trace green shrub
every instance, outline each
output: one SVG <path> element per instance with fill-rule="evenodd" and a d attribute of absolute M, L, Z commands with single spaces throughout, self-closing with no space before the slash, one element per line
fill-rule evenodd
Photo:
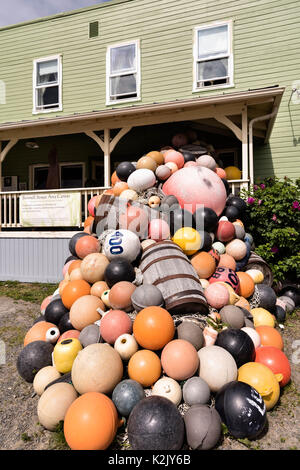
<path fill-rule="evenodd" d="M 249 191 L 244 191 L 242 195 L 247 201 L 247 208 L 246 227 L 248 232 L 253 235 L 255 246 L 255 252 L 267 262 L 272 270 L 275 282 L 282 281 L 286 279 L 293 281 L 300 277 L 300 179 L 295 181 L 285 177 L 283 181 L 276 178 L 268 178 L 258 185 L 253 185 Z"/>

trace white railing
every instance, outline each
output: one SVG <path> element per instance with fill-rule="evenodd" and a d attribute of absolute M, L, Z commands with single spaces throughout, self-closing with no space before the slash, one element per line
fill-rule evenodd
<path fill-rule="evenodd" d="M 228 180 L 228 182 L 231 192 L 235 195 L 239 195 L 241 189 L 246 189 L 246 191 L 249 187 L 249 179 L 241 179 L 239 180 Z"/>
<path fill-rule="evenodd" d="M 56 192 L 80 192 L 81 196 L 81 227 L 83 227 L 85 221 L 88 216 L 88 203 L 91 197 L 102 194 L 108 188 L 102 187 L 98 187 L 94 188 L 77 188 L 49 190 L 16 191 L 14 192 L 0 192 L 0 230 L 3 228 L 22 228 L 20 221 L 20 212 L 19 214 L 20 203 L 19 199 L 22 194 L 30 194 Z M 228 182 L 231 190 L 234 195 L 238 195 L 242 188 L 248 188 L 249 180 L 230 180 Z"/>
<path fill-rule="evenodd" d="M 80 192 L 81 196 L 81 227 L 83 227 L 85 219 L 88 217 L 88 202 L 93 196 L 102 194 L 108 188 L 102 187 L 96 187 L 94 188 L 70 188 L 66 189 L 44 190 L 19 191 L 9 192 L 0 192 L 0 230 L 3 228 L 22 228 L 20 221 L 20 196 L 24 194 L 48 193 L 51 192 L 55 193 L 59 192 L 61 193 Z"/>

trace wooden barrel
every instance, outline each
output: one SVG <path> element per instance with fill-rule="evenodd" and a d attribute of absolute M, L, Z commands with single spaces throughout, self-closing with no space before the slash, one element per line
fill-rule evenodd
<path fill-rule="evenodd" d="M 255 269 L 259 270 L 263 273 L 264 277 L 263 285 L 264 284 L 265 284 L 271 287 L 273 284 L 273 274 L 271 269 L 269 265 L 258 255 L 254 252 L 251 252 L 249 259 L 246 266 L 242 269 L 242 271 L 246 271 L 250 269 Z"/>
<path fill-rule="evenodd" d="M 157 286 L 160 290 L 163 296 L 165 303 L 165 308 L 172 314 L 186 314 L 198 312 L 204 314 L 208 314 L 208 307 L 199 278 L 190 261 L 180 248 L 179 246 L 170 241 L 160 241 L 144 249 L 141 259 L 140 268 L 142 272 L 144 284 L 151 284 Z"/>

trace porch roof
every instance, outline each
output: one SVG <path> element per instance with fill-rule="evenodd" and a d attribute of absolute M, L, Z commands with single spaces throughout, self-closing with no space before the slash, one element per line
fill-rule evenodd
<path fill-rule="evenodd" d="M 75 113 L 71 115 L 63 116 L 48 117 L 16 122 L 9 122 L 0 124 L 0 141 L 5 141 L 13 139 L 22 139 L 80 133 L 90 131 L 100 131 L 104 129 L 117 129 L 126 126 L 140 126 L 158 124 L 170 122 L 191 121 L 198 123 L 202 122 L 216 130 L 227 127 L 215 118 L 221 116 L 228 116 L 235 124 L 239 126 L 242 111 L 247 106 L 248 120 L 274 112 L 274 116 L 265 121 L 257 123 L 254 128 L 254 135 L 267 141 L 270 135 L 285 87 L 275 86 L 239 92 L 234 92 L 189 99 L 177 100 L 167 102 L 142 105 L 134 105 L 123 107 L 111 107 L 107 109 L 84 113 Z"/>

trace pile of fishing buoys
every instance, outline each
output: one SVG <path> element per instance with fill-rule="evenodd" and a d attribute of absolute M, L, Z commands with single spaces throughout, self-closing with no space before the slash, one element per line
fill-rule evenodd
<path fill-rule="evenodd" d="M 37 412 L 40 423 L 51 432 L 63 420 L 65 440 L 71 449 L 97 450 L 109 448 L 118 433 L 127 433 L 131 449 L 138 450 L 212 449 L 220 444 L 223 422 L 232 437 L 255 439 L 266 429 L 267 412 L 278 403 L 281 389 L 290 381 L 291 371 L 279 326 L 284 321 L 287 314 L 300 304 L 300 293 L 291 286 L 283 289 L 279 296 L 265 281 L 263 271 L 247 266 L 250 255 L 255 248 L 251 234 L 247 233 L 245 214 L 247 205 L 241 197 L 231 194 L 226 179 L 241 179 L 240 169 L 229 166 L 223 169 L 212 148 L 189 144 L 187 134 L 178 134 L 172 138 L 172 147 L 149 151 L 135 162 L 122 161 L 111 177 L 112 188 L 89 200 L 84 230 L 74 234 L 69 243 L 70 256 L 63 262 L 61 279 L 55 292 L 42 301 L 40 316 L 26 333 L 23 347 L 17 359 L 17 369 L 22 378 L 33 385 L 34 391 L 39 397 Z"/>

